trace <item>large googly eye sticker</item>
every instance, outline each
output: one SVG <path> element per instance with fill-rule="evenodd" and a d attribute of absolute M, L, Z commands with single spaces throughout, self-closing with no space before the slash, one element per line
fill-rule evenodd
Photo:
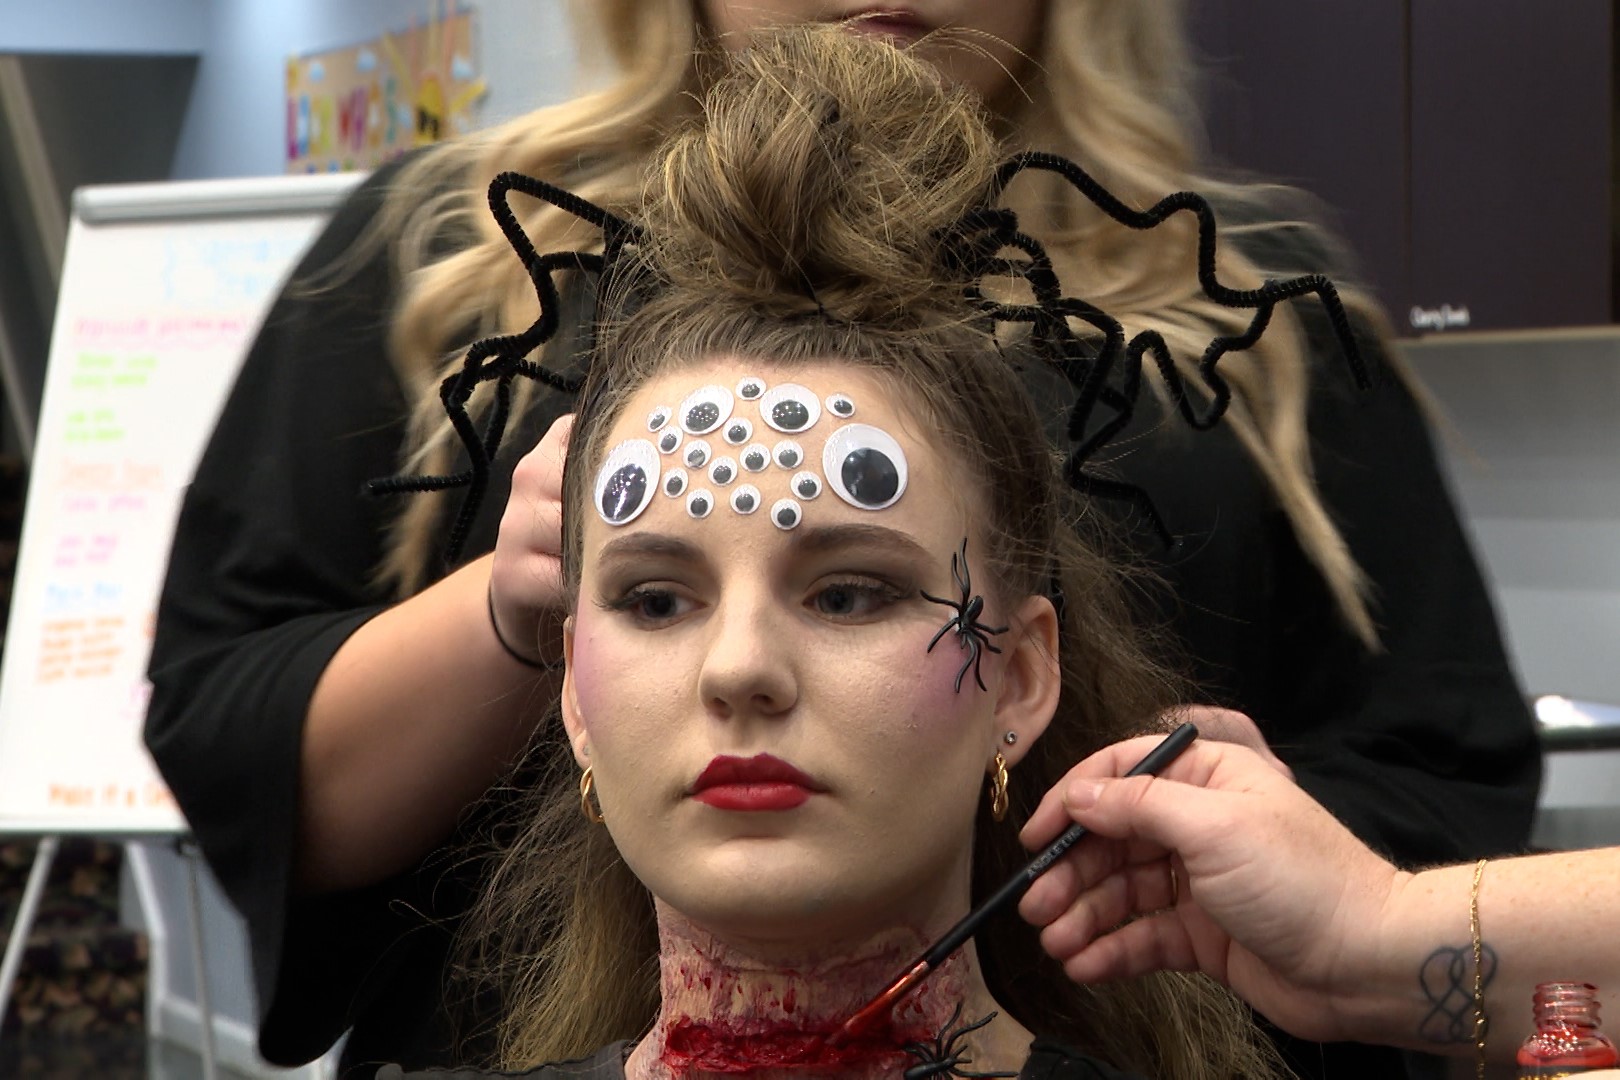
<path fill-rule="evenodd" d="M 802 448 L 797 442 L 790 440 L 784 440 L 777 443 L 772 450 L 772 458 L 781 467 L 785 469 L 798 469 L 804 460 L 804 454 Z"/>
<path fill-rule="evenodd" d="M 683 433 L 677 428 L 670 427 L 663 431 L 657 442 L 657 450 L 663 454 L 671 454 L 678 450 L 683 440 Z"/>
<path fill-rule="evenodd" d="M 697 439 L 687 444 L 683 457 L 684 462 L 690 469 L 701 469 L 707 465 L 711 456 L 711 448 L 707 441 Z"/>
<path fill-rule="evenodd" d="M 781 530 L 789 530 L 797 527 L 802 519 L 802 511 L 798 503 L 790 498 L 783 498 L 773 504 L 770 513 L 772 523 Z"/>
<path fill-rule="evenodd" d="M 847 419 L 855 415 L 855 404 L 849 396 L 841 393 L 835 393 L 827 397 L 825 401 L 826 410 L 831 414 L 842 419 Z"/>
<path fill-rule="evenodd" d="M 658 487 L 660 468 L 658 452 L 649 440 L 633 439 L 620 443 L 611 449 L 597 475 L 594 492 L 594 504 L 603 520 L 610 525 L 624 525 L 635 519 L 647 506 Z"/>
<path fill-rule="evenodd" d="M 823 447 L 823 472 L 827 483 L 842 500 L 859 509 L 878 510 L 890 506 L 901 497 L 907 485 L 907 463 L 899 444 L 884 431 L 866 424 L 848 424 L 833 432 Z"/>
<path fill-rule="evenodd" d="M 651 433 L 656 433 L 664 428 L 670 421 L 672 414 L 671 410 L 665 406 L 660 406 L 650 412 L 647 419 L 647 430 Z"/>
<path fill-rule="evenodd" d="M 690 393 L 677 409 L 680 427 L 687 433 L 694 436 L 706 435 L 718 429 L 731 415 L 733 407 L 732 392 L 718 385 L 709 385 Z"/>
<path fill-rule="evenodd" d="M 686 470 L 681 468 L 674 468 L 664 475 L 662 487 L 667 497 L 678 498 L 685 492 L 688 484 L 688 474 Z"/>
<path fill-rule="evenodd" d="M 722 438 L 728 444 L 734 446 L 741 446 L 749 442 L 753 435 L 753 423 L 745 417 L 733 417 L 725 426 Z"/>
<path fill-rule="evenodd" d="M 747 447 L 741 454 L 741 463 L 744 469 L 750 472 L 761 472 L 767 468 L 771 460 L 771 452 L 761 444 L 754 444 Z"/>
<path fill-rule="evenodd" d="M 731 494 L 730 503 L 732 510 L 741 515 L 748 515 L 754 513 L 761 504 L 761 496 L 759 490 L 751 484 L 739 485 Z"/>
<path fill-rule="evenodd" d="M 714 460 L 709 469 L 710 480 L 718 486 L 727 486 L 734 482 L 738 474 L 738 465 L 735 459 L 728 457 L 719 457 Z"/>
<path fill-rule="evenodd" d="M 822 491 L 822 480 L 818 475 L 806 469 L 795 474 L 790 483 L 790 489 L 795 497 L 806 501 L 815 499 Z"/>
<path fill-rule="evenodd" d="M 807 430 L 815 424 L 821 414 L 821 403 L 813 393 L 801 385 L 789 383 L 773 387 L 763 395 L 759 403 L 761 418 L 774 430 L 788 434 L 796 434 Z"/>
<path fill-rule="evenodd" d="M 736 396 L 740 399 L 748 401 L 757 401 L 763 396 L 767 388 L 764 381 L 756 377 L 745 377 L 736 384 Z"/>
<path fill-rule="evenodd" d="M 713 510 L 715 501 L 711 492 L 706 489 L 700 488 L 694 490 L 688 495 L 686 505 L 688 514 L 693 518 L 700 519 L 708 517 Z"/>

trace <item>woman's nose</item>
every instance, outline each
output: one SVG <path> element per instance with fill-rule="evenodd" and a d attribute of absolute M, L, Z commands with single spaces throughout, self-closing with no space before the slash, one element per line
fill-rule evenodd
<path fill-rule="evenodd" d="M 706 706 L 721 719 L 780 716 L 790 710 L 797 700 L 797 683 L 789 618 L 774 599 L 762 591 L 730 597 L 723 601 L 711 622 L 711 635 L 702 669 L 699 688 Z"/>

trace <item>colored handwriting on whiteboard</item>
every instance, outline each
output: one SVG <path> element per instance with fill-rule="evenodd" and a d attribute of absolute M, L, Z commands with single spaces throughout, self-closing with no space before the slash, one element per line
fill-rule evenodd
<path fill-rule="evenodd" d="M 122 614 L 49 619 L 43 625 L 36 683 L 43 685 L 69 680 L 80 681 L 106 677 L 112 674 L 116 662 L 124 653 L 127 621 Z"/>
<path fill-rule="evenodd" d="M 249 317 L 238 313 L 213 314 L 192 314 L 168 316 L 80 317 L 74 320 L 71 330 L 70 346 L 80 353 L 77 367 L 92 375 L 96 363 L 115 360 L 110 354 L 123 350 L 151 354 L 143 358 L 131 357 L 131 361 L 145 359 L 155 368 L 157 354 L 172 349 L 209 349 L 224 345 L 234 345 L 245 341 L 252 327 Z M 261 301 L 276 281 L 268 280 L 263 291 L 245 299 Z M 189 303 L 201 303 L 200 298 L 188 297 Z"/>
<path fill-rule="evenodd" d="M 47 791 L 49 805 L 56 808 L 85 809 L 121 808 L 128 809 L 171 809 L 175 807 L 172 796 L 162 784 L 156 781 L 147 781 L 140 784 L 113 782 L 98 785 L 51 783 Z"/>
<path fill-rule="evenodd" d="M 167 301 L 182 300 L 189 304 L 256 305 L 272 292 L 284 273 L 305 247 L 305 239 L 298 237 L 174 237 L 165 241 L 163 262 L 159 274 L 163 297 Z"/>

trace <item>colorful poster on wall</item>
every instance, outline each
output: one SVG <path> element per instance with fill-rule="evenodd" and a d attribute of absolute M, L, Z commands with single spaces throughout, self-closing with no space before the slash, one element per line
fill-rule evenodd
<path fill-rule="evenodd" d="M 286 154 L 288 174 L 371 169 L 411 149 L 467 130 L 471 125 L 471 106 L 485 93 L 485 82 L 475 71 L 473 12 L 445 12 L 425 23 L 355 46 L 290 58 L 287 65 Z"/>

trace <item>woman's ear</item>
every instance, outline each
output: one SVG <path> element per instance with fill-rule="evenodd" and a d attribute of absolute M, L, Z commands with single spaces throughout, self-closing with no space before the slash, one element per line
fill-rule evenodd
<path fill-rule="evenodd" d="M 1013 614 L 1010 624 L 1016 637 L 1003 649 L 1005 658 L 995 711 L 997 749 L 1009 765 L 1017 764 L 1043 732 L 1055 713 L 1061 692 L 1061 670 L 1058 660 L 1058 616 L 1050 598 L 1036 595 L 1028 597 Z"/>
<path fill-rule="evenodd" d="M 559 704 L 562 721 L 577 763 L 583 768 L 589 765 L 589 735 L 579 709 L 574 680 L 574 618 L 570 616 L 563 622 L 563 654 L 565 667 Z"/>

